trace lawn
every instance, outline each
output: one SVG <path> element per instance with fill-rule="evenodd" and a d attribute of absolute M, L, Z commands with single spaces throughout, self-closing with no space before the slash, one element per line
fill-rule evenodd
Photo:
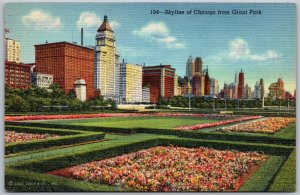
<path fill-rule="evenodd" d="M 229 118 L 214 119 L 210 119 L 195 117 L 177 117 L 174 116 L 170 117 L 131 117 L 123 118 L 125 117 L 103 118 L 91 119 L 69 120 L 62 120 L 48 121 L 44 121 L 48 124 L 59 124 L 70 125 L 91 126 L 107 127 L 122 128 L 146 128 L 167 129 L 174 128 L 179 126 L 200 124 L 214 122 L 227 119 Z"/>

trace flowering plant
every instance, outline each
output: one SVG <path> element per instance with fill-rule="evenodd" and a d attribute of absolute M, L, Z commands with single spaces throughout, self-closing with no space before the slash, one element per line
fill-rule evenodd
<path fill-rule="evenodd" d="M 26 141 L 37 140 L 41 140 L 46 139 L 59 137 L 58 135 L 52 134 L 36 134 L 24 133 L 20 133 L 13 131 L 5 131 L 5 143 L 23 142 Z"/>
<path fill-rule="evenodd" d="M 230 124 L 238 122 L 240 122 L 244 121 L 258 119 L 263 117 L 261 116 L 244 116 L 242 117 L 236 118 L 220 121 L 208 123 L 199 124 L 188 126 L 180 126 L 175 128 L 178 130 L 197 130 L 205 128 L 215 127 L 218 126 Z"/>
<path fill-rule="evenodd" d="M 251 132 L 270 133 L 275 133 L 279 131 L 283 128 L 287 126 L 291 123 L 295 123 L 296 122 L 296 118 L 288 117 L 267 117 L 269 118 L 264 118 L 260 120 L 247 122 L 245 123 L 234 125 L 229 127 L 225 127 L 220 130 L 224 131 L 228 131 L 245 132 Z"/>
<path fill-rule="evenodd" d="M 258 152 L 242 152 L 225 150 L 223 151 L 201 147 L 200 148 L 166 147 L 160 146 L 141 151 L 103 160 L 91 162 L 68 168 L 49 172 L 51 174 L 79 179 L 92 181 L 121 187 L 129 190 L 138 191 L 236 191 L 242 185 L 241 177 L 248 174 L 260 165 L 267 159 L 267 155 L 256 153 Z"/>

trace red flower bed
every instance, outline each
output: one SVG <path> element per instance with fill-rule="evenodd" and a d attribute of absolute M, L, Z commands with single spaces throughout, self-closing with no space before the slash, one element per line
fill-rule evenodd
<path fill-rule="evenodd" d="M 40 140 L 52 138 L 59 137 L 58 135 L 52 134 L 38 134 L 22 133 L 18 133 L 14 131 L 5 131 L 5 143 L 23 142 L 26 141 L 36 140 Z"/>
<path fill-rule="evenodd" d="M 181 126 L 175 128 L 178 130 L 198 130 L 200 129 L 214 127 L 229 124 L 250 120 L 262 118 L 262 116 L 242 116 L 244 117 L 235 118 L 227 120 L 214 122 L 210 123 L 199 124 L 188 126 Z"/>
<path fill-rule="evenodd" d="M 62 119 L 72 119 L 89 118 L 95 118 L 114 117 L 121 117 L 140 116 L 146 116 L 142 114 L 138 114 L 124 113 L 126 114 L 120 113 L 107 113 L 105 114 L 81 114 L 63 115 L 42 115 L 16 116 L 5 116 L 5 121 L 16 121 L 35 120 L 43 120 Z"/>
<path fill-rule="evenodd" d="M 180 116 L 202 117 L 209 118 L 222 118 L 233 117 L 232 115 L 228 115 L 208 114 L 195 114 L 175 113 L 159 113 L 149 114 L 129 113 L 108 113 L 102 114 L 104 113 L 100 114 L 87 114 L 57 115 L 39 115 L 19 116 L 5 116 L 5 121 L 16 121 L 37 120 L 44 120 L 71 119 L 92 118 L 116 117 L 139 117 L 146 116 L 144 117 L 151 116 L 165 117 Z"/>
<path fill-rule="evenodd" d="M 243 181 L 261 165 L 269 156 L 255 152 L 221 151 L 202 147 L 198 148 L 166 147 L 161 146 L 148 149 L 133 153 L 99 161 L 92 162 L 64 169 L 48 172 L 51 174 L 83 180 L 87 180 L 100 183 L 116 186 L 120 186 L 121 188 L 133 191 L 218 191 L 237 191 Z"/>

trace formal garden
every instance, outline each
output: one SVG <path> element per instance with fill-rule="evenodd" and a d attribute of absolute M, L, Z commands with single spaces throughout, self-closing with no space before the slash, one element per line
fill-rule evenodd
<path fill-rule="evenodd" d="M 41 191 L 47 192 L 93 191 L 98 192 L 111 191 L 238 191 L 242 192 L 263 191 L 294 191 L 296 184 L 296 154 L 295 150 L 296 118 L 289 116 L 273 116 L 229 114 L 215 114 L 172 112 L 158 112 L 147 113 L 107 113 L 44 115 L 5 116 L 5 186 L 8 192 L 36 192 Z"/>

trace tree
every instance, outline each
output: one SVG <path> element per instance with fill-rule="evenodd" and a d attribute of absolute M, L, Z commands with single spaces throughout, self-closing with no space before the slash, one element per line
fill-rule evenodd
<path fill-rule="evenodd" d="M 74 89 L 70 90 L 70 92 L 68 93 L 68 97 L 71 99 L 76 99 L 77 98 L 76 91 Z"/>

